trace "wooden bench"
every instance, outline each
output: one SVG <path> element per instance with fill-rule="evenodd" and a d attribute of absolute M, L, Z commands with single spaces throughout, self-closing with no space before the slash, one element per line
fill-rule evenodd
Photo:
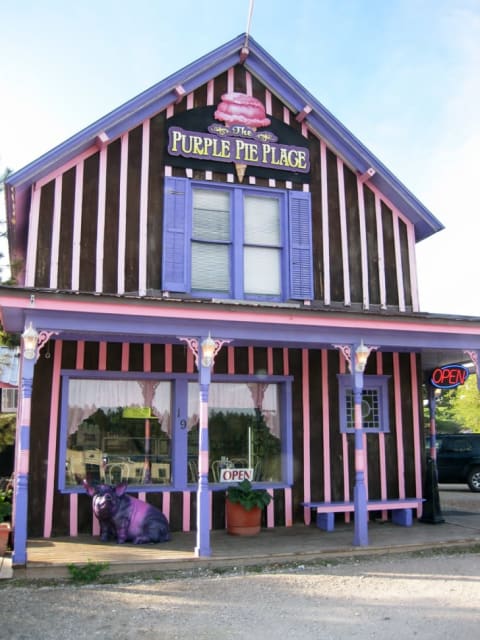
<path fill-rule="evenodd" d="M 412 510 L 418 507 L 424 500 L 421 498 L 406 498 L 402 499 L 376 500 L 368 500 L 367 505 L 367 511 L 392 511 L 392 522 L 400 526 L 412 527 L 413 519 L 413 515 Z M 334 531 L 335 513 L 341 513 L 354 512 L 354 502 L 303 502 L 302 505 L 316 510 L 316 525 L 321 529 L 329 532 Z"/>

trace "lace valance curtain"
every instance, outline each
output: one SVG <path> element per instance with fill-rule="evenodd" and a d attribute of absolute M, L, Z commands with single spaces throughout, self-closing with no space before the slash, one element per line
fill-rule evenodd
<path fill-rule="evenodd" d="M 81 423 L 100 409 L 104 410 L 114 410 L 127 407 L 151 407 L 154 415 L 159 419 L 162 430 L 171 435 L 170 414 L 170 383 L 147 380 L 134 381 L 130 380 L 105 380 L 73 379 L 69 381 L 68 420 L 68 434 L 76 433 Z"/>
<path fill-rule="evenodd" d="M 280 429 L 277 385 L 265 383 L 211 383 L 209 391 L 209 410 L 224 410 L 241 413 L 246 412 L 255 414 L 255 410 L 259 410 L 271 433 L 280 438 Z M 192 384 L 189 394 L 188 425 L 189 431 L 198 421 L 198 392 L 194 392 L 199 386 Z"/>

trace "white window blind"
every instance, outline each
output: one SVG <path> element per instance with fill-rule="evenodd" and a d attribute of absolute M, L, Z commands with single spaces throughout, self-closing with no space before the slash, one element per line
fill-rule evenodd
<path fill-rule="evenodd" d="M 244 254 L 244 289 L 246 294 L 271 295 L 280 295 L 281 291 L 281 281 L 280 277 L 281 269 L 281 255 L 280 250 L 251 247 L 245 247 Z"/>
<path fill-rule="evenodd" d="M 193 188 L 191 280 L 193 291 L 218 292 L 230 295 L 233 290 L 241 295 L 282 296 L 282 248 L 281 207 L 279 198 L 249 193 L 238 193 L 217 189 Z M 238 279 L 234 283 L 236 273 Z"/>
<path fill-rule="evenodd" d="M 230 241 L 230 198 L 227 192 L 213 190 L 195 189 L 193 192 L 193 210 L 192 235 L 195 240 L 216 241 Z"/>
<path fill-rule="evenodd" d="M 245 244 L 251 244 L 273 246 L 279 246 L 281 241 L 279 201 L 275 198 L 248 196 L 244 197 L 244 223 L 245 227 L 244 236 Z"/>
<path fill-rule="evenodd" d="M 280 247 L 281 243 L 280 206 L 278 198 L 259 197 L 248 195 L 244 198 L 244 289 L 246 294 L 267 295 L 281 295 L 281 254 Z"/>
<path fill-rule="evenodd" d="M 193 189 L 192 245 L 192 289 L 200 291 L 230 292 L 230 240 L 231 230 L 230 197 L 228 192 L 216 190 Z"/>
<path fill-rule="evenodd" d="M 230 287 L 229 247 L 226 245 L 221 245 L 205 243 L 198 243 L 194 242 L 192 245 L 192 289 L 200 291 L 213 291 L 228 292 Z"/>

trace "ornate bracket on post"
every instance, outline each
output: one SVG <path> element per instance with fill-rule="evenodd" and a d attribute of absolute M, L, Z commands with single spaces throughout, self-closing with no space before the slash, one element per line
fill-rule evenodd
<path fill-rule="evenodd" d="M 358 370 L 357 367 L 359 363 L 357 362 L 355 367 L 352 370 L 352 349 L 351 345 L 345 345 L 333 344 L 332 346 L 340 350 L 346 361 L 347 361 L 350 373 L 354 373 Z M 354 354 L 354 357 L 357 358 L 360 347 L 362 347 L 362 349 L 365 365 L 371 352 L 379 349 L 379 346 L 370 346 L 364 345 L 362 341 Z"/>
<path fill-rule="evenodd" d="M 199 343 L 198 339 L 194 338 L 182 337 L 178 337 L 179 340 L 186 342 L 190 350 L 194 356 L 196 368 L 200 371 L 199 361 L 198 359 Z M 214 344 L 213 355 L 213 361 L 218 353 L 223 345 L 231 342 L 231 340 L 212 339 Z"/>
<path fill-rule="evenodd" d="M 345 359 L 348 364 L 349 370 L 351 373 L 351 345 L 343 345 L 333 344 L 332 346 L 340 350 Z"/>
<path fill-rule="evenodd" d="M 198 340 L 195 338 L 181 337 L 177 337 L 181 341 L 186 342 L 195 359 L 195 363 L 198 369 Z"/>
<path fill-rule="evenodd" d="M 50 331 L 42 330 L 39 332 L 37 348 L 36 357 L 35 361 L 37 361 L 40 356 L 40 352 L 49 340 L 52 335 L 59 335 L 59 331 Z"/>

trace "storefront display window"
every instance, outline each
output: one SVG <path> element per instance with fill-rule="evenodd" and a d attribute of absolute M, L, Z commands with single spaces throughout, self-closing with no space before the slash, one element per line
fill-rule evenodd
<path fill-rule="evenodd" d="M 209 397 L 209 457 L 210 463 L 209 482 L 219 482 L 222 468 L 234 467 L 253 470 L 253 480 L 259 482 L 282 482 L 282 437 L 284 433 L 281 406 L 279 385 L 272 383 L 252 382 L 240 383 L 211 383 Z M 189 460 L 194 463 L 198 454 L 198 385 L 192 382 L 189 386 L 188 401 L 188 423 L 189 427 L 188 440 Z"/>
<path fill-rule="evenodd" d="M 70 379 L 68 386 L 67 430 L 64 466 L 64 484 L 66 488 L 79 485 L 86 479 L 90 482 L 104 482 L 108 484 L 123 482 L 130 484 L 169 484 L 171 480 L 171 428 L 170 409 L 171 385 L 169 381 L 137 380 Z"/>
<path fill-rule="evenodd" d="M 78 491 L 85 479 L 92 483 L 117 484 L 123 482 L 145 490 L 182 489 L 198 482 L 198 464 L 199 392 L 198 383 L 190 376 L 163 376 L 161 381 L 149 375 L 139 379 L 126 379 L 124 374 L 110 374 L 108 380 L 88 372 L 83 379 L 75 372 L 63 372 L 59 489 L 63 491 Z M 245 380 L 212 382 L 209 391 L 209 483 L 220 486 L 222 468 L 251 470 L 253 482 L 291 484 L 291 398 L 290 379 L 277 377 L 260 381 L 250 377 Z M 173 417 L 172 404 L 176 409 Z"/>

